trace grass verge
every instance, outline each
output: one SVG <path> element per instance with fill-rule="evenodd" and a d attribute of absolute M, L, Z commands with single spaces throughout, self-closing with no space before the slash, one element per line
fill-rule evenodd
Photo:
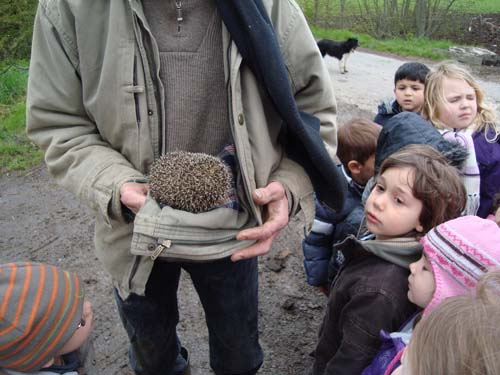
<path fill-rule="evenodd" d="M 42 152 L 33 143 L 29 141 L 25 133 L 25 100 L 28 70 L 17 68 L 29 65 L 27 61 L 13 61 L 0 65 L 0 174 L 16 170 L 24 171 L 40 163 L 42 159 Z"/>
<path fill-rule="evenodd" d="M 11 60 L 0 63 L 0 104 L 2 107 L 14 104 L 25 96 L 28 73 L 27 68 L 28 64 L 28 60 Z M 3 108 L 4 112 L 5 108 Z"/>
<path fill-rule="evenodd" d="M 449 56 L 438 52 L 435 50 L 447 50 L 449 46 L 456 45 L 456 43 L 446 40 L 432 40 L 425 38 L 396 38 L 384 40 L 379 40 L 374 38 L 367 34 L 356 33 L 346 30 L 327 29 L 311 26 L 311 30 L 317 39 L 326 38 L 337 40 L 343 40 L 349 37 L 355 36 L 359 39 L 360 46 L 366 48 L 384 52 L 389 52 L 406 56 L 411 56 L 434 59 L 445 59 Z"/>
<path fill-rule="evenodd" d="M 43 152 L 29 140 L 25 133 L 25 113 L 26 107 L 23 99 L 10 107 L 7 114 L 3 114 L 0 118 L 0 174 L 16 170 L 25 171 L 34 166 L 39 165 L 43 158 Z"/>

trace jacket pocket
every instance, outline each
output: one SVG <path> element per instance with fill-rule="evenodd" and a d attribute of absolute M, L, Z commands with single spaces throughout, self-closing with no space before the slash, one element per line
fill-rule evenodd
<path fill-rule="evenodd" d="M 250 245 L 254 241 L 236 241 L 236 235 L 241 229 L 257 225 L 255 221 L 244 211 L 239 211 L 229 208 L 218 208 L 207 212 L 195 214 L 167 207 L 161 208 L 155 200 L 148 196 L 145 205 L 138 213 L 134 222 L 134 227 L 131 250 L 132 254 L 144 256 L 149 256 L 153 259 L 161 258 L 174 260 L 205 261 L 223 258 L 242 248 Z"/>

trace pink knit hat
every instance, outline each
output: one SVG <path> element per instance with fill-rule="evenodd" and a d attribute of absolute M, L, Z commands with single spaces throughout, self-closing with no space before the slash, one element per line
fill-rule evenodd
<path fill-rule="evenodd" d="M 480 277 L 489 269 L 493 267 L 500 267 L 500 229 L 494 222 L 474 216 L 464 216 L 441 224 L 429 231 L 422 239 L 423 251 L 432 268 L 435 282 L 435 289 L 432 299 L 424 310 L 424 316 L 446 298 L 462 294 L 475 287 Z"/>

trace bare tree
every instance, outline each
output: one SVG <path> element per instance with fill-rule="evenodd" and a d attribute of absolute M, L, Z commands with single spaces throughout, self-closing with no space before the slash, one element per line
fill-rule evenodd
<path fill-rule="evenodd" d="M 367 32 L 376 37 L 383 37 L 413 35 L 419 37 L 431 37 L 443 24 L 450 13 L 457 0 L 358 0 L 354 2 L 346 0 L 297 0 L 303 9 L 307 9 L 314 25 L 320 23 L 326 26 L 340 28 L 348 27 Z M 355 17 L 356 24 L 352 24 L 352 17 Z"/>

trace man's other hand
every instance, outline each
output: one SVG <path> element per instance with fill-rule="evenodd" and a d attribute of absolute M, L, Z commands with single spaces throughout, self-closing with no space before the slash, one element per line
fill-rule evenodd
<path fill-rule="evenodd" d="M 231 257 L 231 261 L 237 261 L 262 255 L 267 254 L 271 247 L 273 241 L 283 227 L 287 225 L 289 220 L 288 211 L 288 200 L 283 185 L 279 182 L 272 182 L 265 187 L 257 189 L 253 192 L 252 197 L 254 201 L 257 205 L 264 206 L 263 213 L 264 223 L 260 226 L 243 230 L 238 233 L 236 239 L 239 240 L 258 240 L 253 245 L 235 252 Z"/>

